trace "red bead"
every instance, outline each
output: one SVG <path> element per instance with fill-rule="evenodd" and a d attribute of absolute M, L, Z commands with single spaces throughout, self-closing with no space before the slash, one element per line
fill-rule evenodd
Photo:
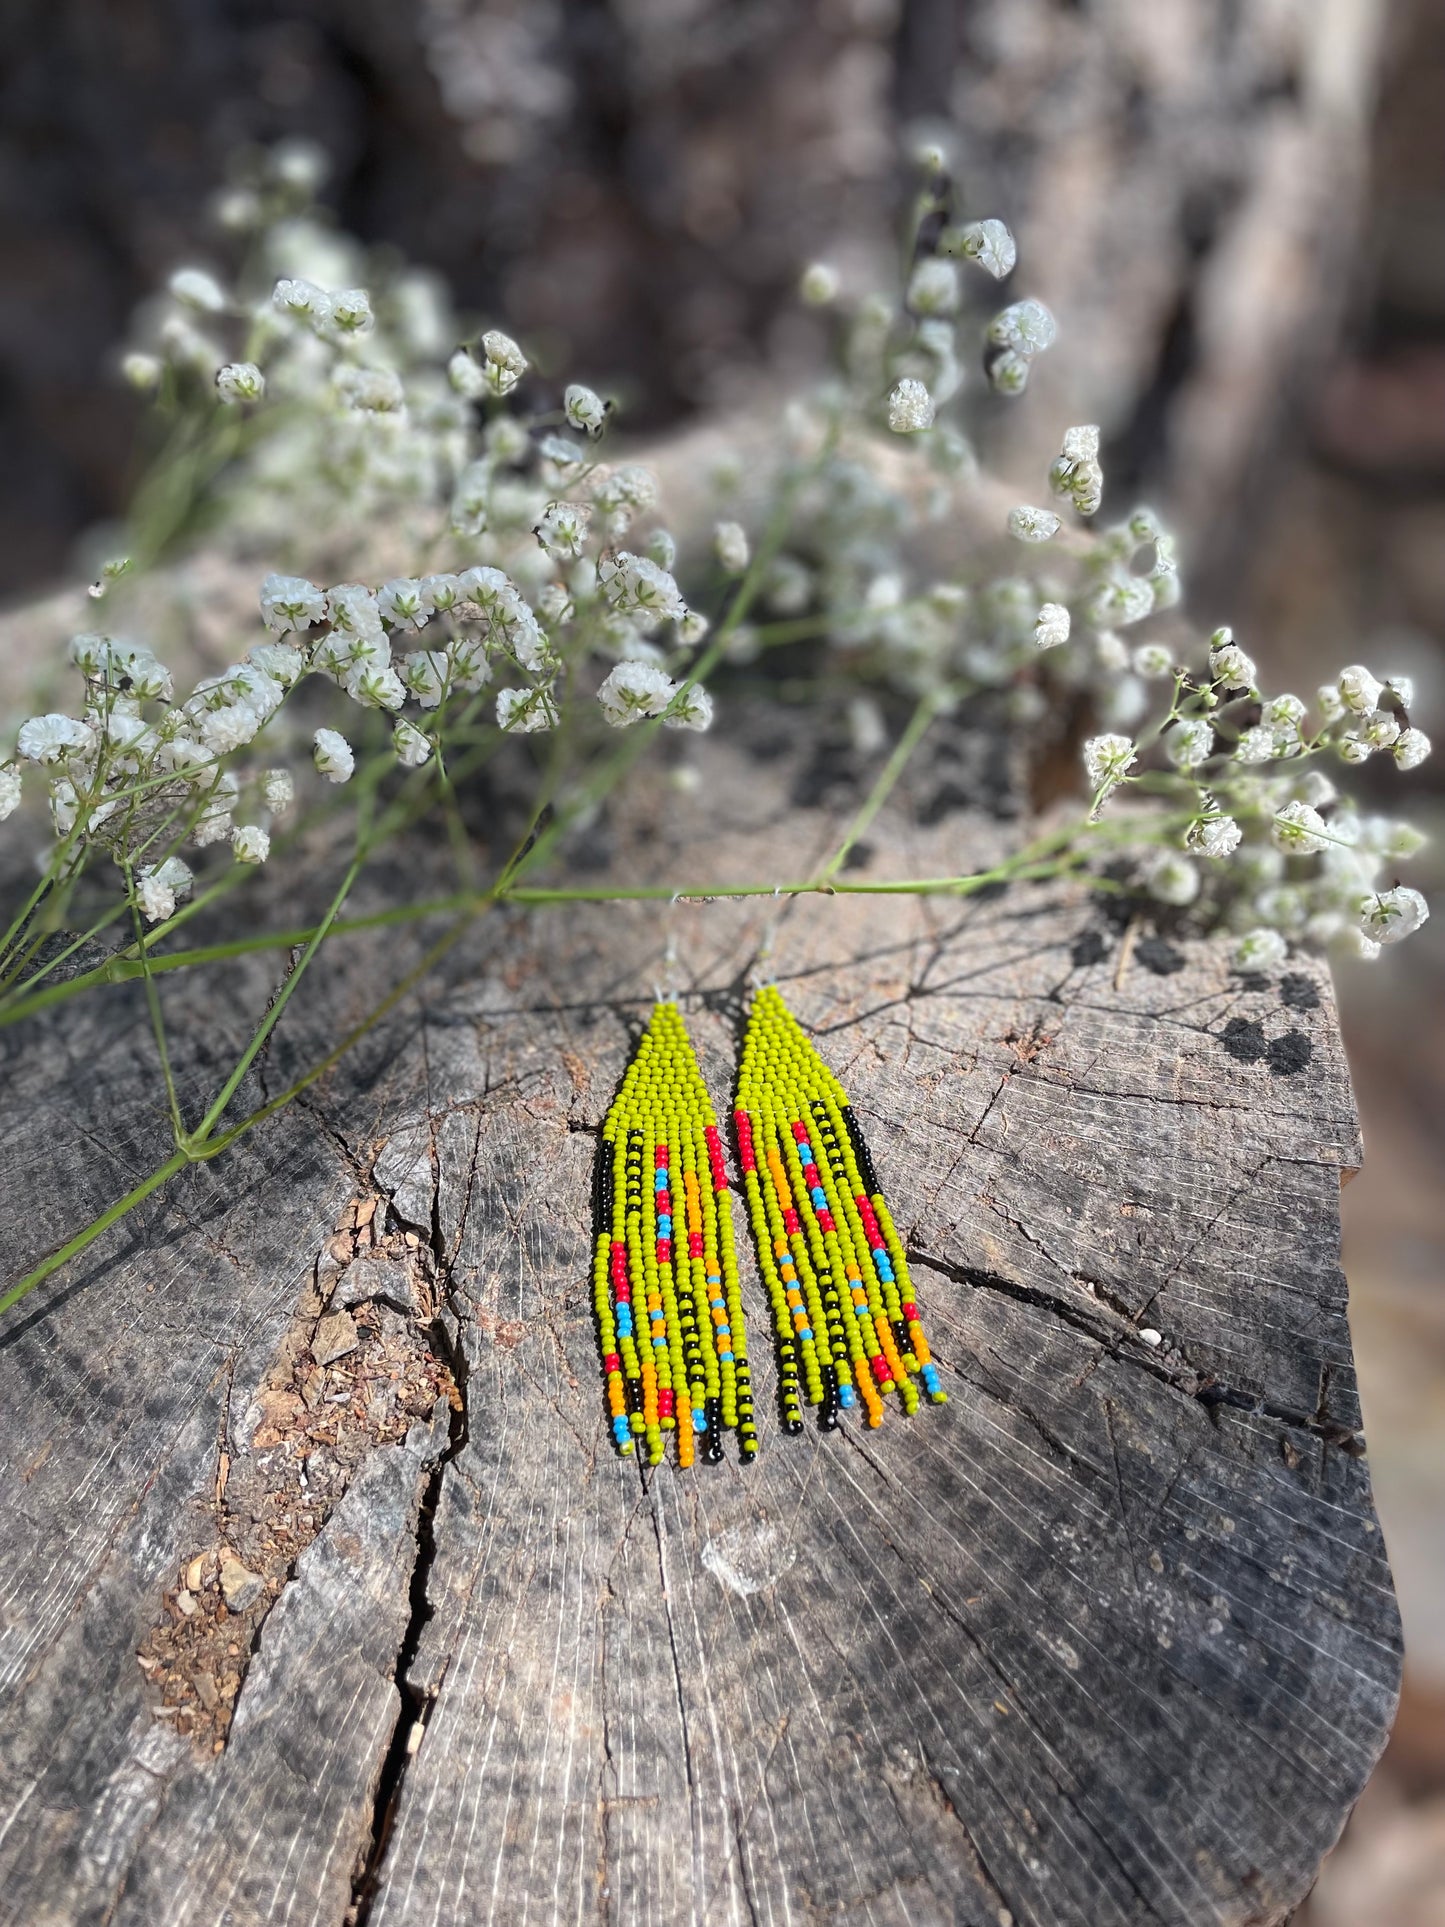
<path fill-rule="evenodd" d="M 671 1198 L 670 1191 L 664 1190 L 655 1193 L 655 1210 L 658 1215 L 671 1215 Z"/>
<path fill-rule="evenodd" d="M 915 1302 L 909 1301 L 902 1304 L 902 1312 L 905 1319 L 911 1321 L 917 1320 L 918 1314 L 918 1309 Z"/>
<path fill-rule="evenodd" d="M 816 1214 L 819 1227 L 825 1233 L 834 1232 L 836 1227 L 830 1212 L 825 1208 L 820 1208 Z"/>
<path fill-rule="evenodd" d="M 604 1356 L 604 1368 L 608 1373 L 621 1370 L 621 1359 L 619 1354 L 611 1353 Z"/>
<path fill-rule="evenodd" d="M 794 1121 L 791 1126 L 792 1132 L 796 1141 L 801 1142 L 807 1141 L 808 1133 L 808 1128 L 806 1124 L 800 1121 Z"/>
<path fill-rule="evenodd" d="M 674 1415 L 674 1405 L 675 1393 L 669 1389 L 660 1389 L 658 1393 L 658 1411 L 660 1418 Z"/>
<path fill-rule="evenodd" d="M 882 1384 L 892 1383 L 891 1371 L 885 1358 L 880 1355 L 874 1357 L 870 1362 L 876 1379 Z"/>
<path fill-rule="evenodd" d="M 666 1144 L 660 1144 L 655 1147 L 655 1166 L 659 1168 L 666 1168 L 668 1164 L 668 1150 Z"/>
<path fill-rule="evenodd" d="M 790 1208 L 784 1211 L 784 1220 L 785 1230 L 790 1236 L 799 1234 L 801 1227 L 800 1222 L 796 1212 Z"/>
<path fill-rule="evenodd" d="M 656 1250 L 657 1260 L 659 1264 L 671 1262 L 672 1250 L 671 1241 L 667 1239 L 658 1239 Z"/>
<path fill-rule="evenodd" d="M 694 1257 L 704 1257 L 704 1243 L 701 1233 L 692 1233 L 689 1237 L 689 1256 Z"/>

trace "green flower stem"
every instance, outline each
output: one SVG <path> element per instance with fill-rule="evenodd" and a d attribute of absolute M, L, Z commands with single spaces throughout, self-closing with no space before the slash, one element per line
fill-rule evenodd
<path fill-rule="evenodd" d="M 299 959 L 270 1005 L 232 1071 L 195 1132 L 186 1141 L 187 1147 L 203 1145 L 228 1106 L 232 1097 L 278 1021 L 301 979 L 332 926 L 364 863 L 364 853 L 360 849 L 347 869 L 325 917 L 315 930 Z"/>
<path fill-rule="evenodd" d="M 818 882 L 826 882 L 838 873 L 860 837 L 864 835 L 903 773 L 919 744 L 944 704 L 959 692 L 942 688 L 926 694 L 918 703 L 903 733 L 870 792 L 851 823 L 837 849 L 819 874 Z"/>
<path fill-rule="evenodd" d="M 107 1230 L 122 1219 L 193 1160 L 179 1149 L 159 1167 L 58 1249 L 50 1254 L 0 1297 L 0 1315 L 9 1310 L 37 1285 L 86 1249 Z"/>

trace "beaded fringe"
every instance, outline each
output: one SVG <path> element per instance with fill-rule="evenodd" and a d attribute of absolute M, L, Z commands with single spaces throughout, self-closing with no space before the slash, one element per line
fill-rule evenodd
<path fill-rule="evenodd" d="M 631 1455 L 642 1438 L 649 1464 L 662 1462 L 667 1432 L 675 1433 L 677 1463 L 689 1467 L 698 1449 L 710 1464 L 723 1458 L 722 1432 L 736 1430 L 742 1462 L 755 1457 L 757 1444 L 728 1180 L 721 1137 L 688 1035 L 675 1004 L 659 1002 L 607 1117 L 596 1168 L 594 1298 L 613 1435 L 620 1454 Z"/>
<path fill-rule="evenodd" d="M 817 1408 L 824 1429 L 836 1428 L 838 1411 L 862 1403 L 871 1428 L 883 1423 L 885 1396 L 896 1393 L 906 1413 L 917 1411 L 917 1374 L 931 1402 L 947 1402 L 921 1324 L 905 1257 L 868 1151 L 845 1093 L 772 986 L 754 997 L 744 1044 L 734 1111 L 739 1162 L 760 1269 L 771 1301 L 777 1342 L 780 1398 L 785 1431 L 801 1432 L 803 1401 Z"/>

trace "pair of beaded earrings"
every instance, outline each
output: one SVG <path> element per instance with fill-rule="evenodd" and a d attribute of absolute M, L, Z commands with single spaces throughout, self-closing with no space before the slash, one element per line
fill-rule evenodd
<path fill-rule="evenodd" d="M 667 1432 L 675 1432 L 678 1465 L 723 1459 L 722 1432 L 736 1430 L 742 1463 L 756 1456 L 758 1444 L 723 1141 L 690 1040 L 675 1004 L 659 1001 L 605 1122 L 595 1175 L 594 1299 L 613 1436 L 619 1452 L 630 1456 L 641 1438 L 650 1464 L 663 1460 Z M 882 1424 L 887 1394 L 912 1415 L 920 1401 L 915 1374 L 932 1403 L 947 1402 L 920 1321 L 905 1258 L 868 1151 L 843 1089 L 770 985 L 753 998 L 732 1118 L 755 1250 L 773 1314 L 783 1430 L 801 1433 L 804 1403 L 817 1408 L 824 1429 L 836 1428 L 839 1410 L 862 1404 L 870 1427 Z"/>

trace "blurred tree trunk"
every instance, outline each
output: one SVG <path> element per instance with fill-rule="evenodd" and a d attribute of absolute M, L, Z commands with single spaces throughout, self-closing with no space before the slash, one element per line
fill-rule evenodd
<path fill-rule="evenodd" d="M 809 351 L 791 296 L 800 262 L 829 253 L 865 283 L 891 274 L 900 133 L 948 124 L 970 207 L 1011 219 L 1023 243 L 1018 285 L 1047 299 L 1066 324 L 1059 348 L 1040 369 L 1038 403 L 996 424 L 1001 460 L 1032 476 L 1065 415 L 1107 425 L 1116 491 L 1156 490 L 1221 553 L 1245 472 L 1279 405 L 1334 328 L 1355 239 L 1384 0 L 972 0 L 411 0 L 209 0 L 141 0 L 121 14 L 86 0 L 20 9 L 0 88 L 0 221 L 14 293 L 0 322 L 0 421 L 11 456 L 0 488 L 0 575 L 12 589 L 54 573 L 79 527 L 124 506 L 131 411 L 101 365 L 135 301 L 183 256 L 218 253 L 202 205 L 238 143 L 305 132 L 335 155 L 334 201 L 343 222 L 446 272 L 464 304 L 526 332 L 549 356 L 631 390 L 632 418 L 647 428 L 727 401 L 760 363 Z"/>

